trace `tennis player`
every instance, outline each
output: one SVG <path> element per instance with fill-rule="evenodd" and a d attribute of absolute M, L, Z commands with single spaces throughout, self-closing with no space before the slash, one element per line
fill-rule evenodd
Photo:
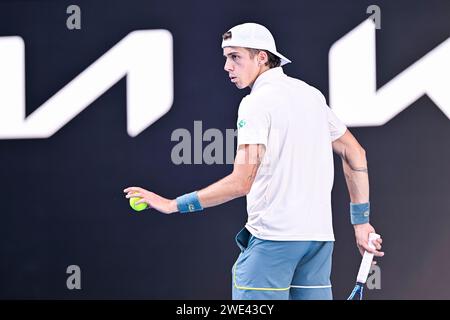
<path fill-rule="evenodd" d="M 357 246 L 362 255 L 365 249 L 378 257 L 385 255 L 380 251 L 382 239 L 375 241 L 375 250 L 368 246 L 368 234 L 375 231 L 369 222 L 370 211 L 368 171 L 365 151 L 346 127 L 329 108 L 324 97 L 319 90 L 300 80 L 287 76 L 281 67 L 291 61 L 277 51 L 273 36 L 267 28 L 257 23 L 245 23 L 232 28 L 223 35 L 222 45 L 226 71 L 232 83 L 239 89 L 250 87 L 251 91 L 240 103 L 237 122 L 238 143 L 233 171 L 226 177 L 203 189 L 186 194 L 172 200 L 138 187 L 125 188 L 126 197 L 141 197 L 150 207 L 167 214 L 178 212 L 187 214 L 218 205 L 242 196 L 246 196 L 248 217 L 246 225 L 235 237 L 241 252 L 232 268 L 232 299 L 333 299 L 330 278 L 334 240 L 332 221 L 331 193 L 334 179 L 333 150 L 341 157 L 350 198 L 350 220 L 354 227 Z"/>

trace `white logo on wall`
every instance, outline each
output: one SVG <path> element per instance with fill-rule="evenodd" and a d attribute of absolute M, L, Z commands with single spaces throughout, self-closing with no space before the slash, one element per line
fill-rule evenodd
<path fill-rule="evenodd" d="M 450 37 L 382 87 L 377 90 L 376 85 L 376 69 L 375 24 L 371 18 L 362 23 L 335 43 L 330 49 L 329 57 L 330 106 L 339 118 L 349 126 L 379 126 L 386 123 L 425 94 L 441 109 L 446 116 L 450 119 L 450 92 L 449 88 L 450 60 Z"/>
<path fill-rule="evenodd" d="M 128 35 L 27 117 L 25 103 L 25 46 L 22 37 L 0 37 L 0 135 L 0 139 L 14 139 L 49 138 L 121 79 L 127 76 L 127 130 L 130 136 L 136 136 L 165 114 L 171 108 L 173 101 L 173 44 L 172 35 L 166 30 L 143 30 L 132 32 Z M 446 75 L 450 74 L 450 38 L 445 41 L 379 89 L 376 88 L 376 76 L 375 25 L 372 19 L 367 19 L 341 39 L 334 43 L 329 53 L 330 105 L 337 115 L 349 126 L 376 126 L 383 125 L 426 93 L 442 111 L 450 118 L 450 93 L 446 79 Z"/>
<path fill-rule="evenodd" d="M 25 47 L 23 39 L 17 36 L 7 37 L 0 37 L 0 139 L 33 138 L 48 138 L 54 134 L 122 78 L 126 75 L 127 97 L 127 130 L 129 135 L 133 137 L 137 135 L 169 111 L 173 102 L 173 42 L 171 33 L 166 30 L 140 30 L 129 34 L 44 103 L 26 118 L 25 93 Z"/>

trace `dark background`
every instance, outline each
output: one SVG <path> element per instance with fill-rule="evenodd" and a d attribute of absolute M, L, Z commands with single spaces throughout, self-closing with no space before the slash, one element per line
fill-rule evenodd
<path fill-rule="evenodd" d="M 283 71 L 318 87 L 328 98 L 328 52 L 332 44 L 367 18 L 366 8 L 373 3 L 381 7 L 381 30 L 377 30 L 377 79 L 379 88 L 450 36 L 450 1 L 295 1 L 79 1 L 0 1 L 0 36 L 18 35 L 24 39 L 26 56 L 26 100 L 27 116 L 131 31 L 141 29 L 167 29 L 172 33 L 174 42 L 174 104 L 169 112 L 135 138 L 128 136 L 126 129 L 126 85 L 125 77 L 49 139 L 0 140 L 0 298 L 227 299 L 231 297 L 231 267 L 239 253 L 233 238 L 246 221 L 245 199 L 241 198 L 198 214 L 167 216 L 146 211 L 142 214 L 133 213 L 122 193 L 125 186 L 138 185 L 170 198 L 204 187 L 231 172 L 233 165 L 173 165 L 170 155 L 175 142 L 170 141 L 171 132 L 180 127 L 193 132 L 193 120 L 203 120 L 203 131 L 209 128 L 234 128 L 239 101 L 249 90 L 237 91 L 223 70 L 221 34 L 236 24 L 250 21 L 262 23 L 272 31 L 280 51 L 293 61 Z M 386 255 L 378 261 L 381 268 L 381 290 L 366 291 L 369 299 L 450 299 L 450 263 L 450 166 L 450 121 L 425 95 L 383 126 L 350 129 L 367 151 L 371 185 L 372 223 L 383 238 Z M 333 196 L 334 225 L 336 238 L 332 279 L 335 299 L 345 299 L 353 286 L 360 260 L 349 219 L 348 206 L 349 199 L 339 160 L 336 156 Z M 66 8 L 72 4 L 80 5 L 82 30 L 71 31 L 66 28 Z M 80 265 L 82 290 L 68 290 L 66 268 L 73 264 Z"/>

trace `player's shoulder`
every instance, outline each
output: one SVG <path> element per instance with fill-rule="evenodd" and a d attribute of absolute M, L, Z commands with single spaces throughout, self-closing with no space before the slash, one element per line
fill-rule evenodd
<path fill-rule="evenodd" d="M 241 107 L 252 109 L 257 109 L 261 111 L 267 107 L 273 104 L 274 100 L 279 93 L 270 86 L 260 86 L 257 91 L 253 91 L 242 99 L 241 103 Z"/>
<path fill-rule="evenodd" d="M 311 98 L 321 104 L 327 105 L 326 99 L 322 92 L 319 89 L 305 81 L 298 79 L 294 78 L 290 78 L 297 83 L 299 90 L 298 89 L 298 94 L 303 98 Z"/>
<path fill-rule="evenodd" d="M 288 77 L 291 82 L 296 84 L 302 92 L 301 93 L 314 95 L 319 97 L 324 98 L 324 96 L 320 90 L 314 86 L 307 82 L 298 78 Z"/>
<path fill-rule="evenodd" d="M 241 115 L 253 115 L 257 114 L 259 115 L 266 114 L 270 114 L 274 104 L 269 101 L 268 97 L 264 98 L 266 95 L 261 95 L 260 91 L 249 94 L 242 99 L 239 108 L 238 113 Z"/>

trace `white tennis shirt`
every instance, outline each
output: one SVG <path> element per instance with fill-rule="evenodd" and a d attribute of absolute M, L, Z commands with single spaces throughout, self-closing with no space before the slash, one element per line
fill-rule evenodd
<path fill-rule="evenodd" d="M 332 142 L 344 134 L 347 128 L 335 115 L 327 105 L 324 97 L 320 91 L 300 80 L 285 75 L 281 67 L 268 70 L 259 76 L 252 87 L 251 93 L 242 99 L 239 107 L 237 124 L 238 132 L 238 146 L 244 144 L 265 144 L 266 151 L 250 191 L 247 196 L 247 206 L 248 218 L 246 227 L 255 237 L 272 240 L 334 241 L 332 222 L 331 195 L 334 177 Z"/>

